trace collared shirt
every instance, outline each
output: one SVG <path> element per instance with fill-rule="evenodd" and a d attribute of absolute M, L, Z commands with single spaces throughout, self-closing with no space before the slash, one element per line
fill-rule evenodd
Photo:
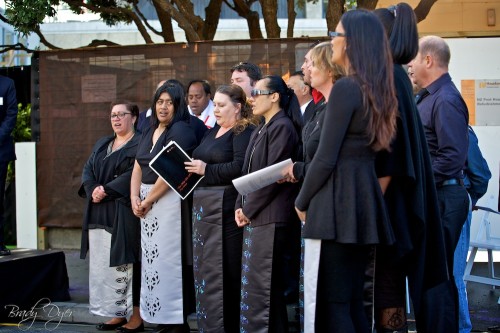
<path fill-rule="evenodd" d="M 307 107 L 313 100 L 312 99 L 302 105 L 300 107 L 302 115 L 304 115 L 305 111 Z"/>
<path fill-rule="evenodd" d="M 451 178 L 463 178 L 463 170 L 467 159 L 468 143 L 468 109 L 462 97 L 456 87 L 451 80 L 450 74 L 446 73 L 426 87 L 429 93 L 425 95 L 419 100 L 417 105 L 424 129 L 432 162 L 432 166 L 436 184 Z"/>
<path fill-rule="evenodd" d="M 199 119 L 203 121 L 206 127 L 210 129 L 210 128 L 214 127 L 216 123 L 216 119 L 214 115 L 214 109 L 215 107 L 212 101 L 210 101 L 204 111 L 198 116 L 194 114 L 189 106 L 188 107 L 188 108 L 190 114 L 195 116 Z"/>

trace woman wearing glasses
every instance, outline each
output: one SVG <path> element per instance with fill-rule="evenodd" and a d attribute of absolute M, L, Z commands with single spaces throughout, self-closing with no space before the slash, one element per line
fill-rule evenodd
<path fill-rule="evenodd" d="M 139 113 L 137 105 L 125 101 L 113 103 L 111 109 L 111 124 L 114 134 L 100 139 L 96 143 L 88 160 L 84 166 L 82 178 L 82 185 L 79 191 L 80 196 L 87 198 L 83 227 L 81 247 L 81 256 L 83 260 L 89 251 L 89 295 L 90 311 L 97 315 L 113 318 L 109 321 L 97 325 L 97 330 L 112 330 L 128 323 L 126 318 L 134 309 L 129 324 L 139 326 L 142 322 L 139 313 L 140 266 L 139 245 L 140 226 L 138 218 L 133 215 L 130 205 L 129 191 L 131 175 L 140 136 L 135 134 L 135 128 Z"/>
<path fill-rule="evenodd" d="M 286 182 L 272 184 L 244 196 L 238 195 L 236 202 L 235 220 L 239 227 L 244 227 L 243 236 L 242 273 L 241 281 L 240 332 L 288 332 L 288 326 L 284 288 L 284 256 L 290 240 L 288 236 L 290 224 L 297 219 L 292 216 L 293 204 L 297 191 L 296 184 Z M 301 123 L 300 107 L 293 90 L 289 89 L 281 77 L 272 75 L 259 80 L 252 91 L 250 100 L 254 114 L 263 117 L 263 122 L 254 130 L 246 152 L 243 173 L 247 174 L 290 158 L 296 159 Z"/>
<path fill-rule="evenodd" d="M 181 330 L 186 326 L 184 306 L 189 304 L 188 292 L 192 292 L 192 285 L 187 284 L 188 276 L 187 262 L 182 260 L 189 260 L 190 255 L 183 251 L 191 247 L 189 230 L 191 221 L 191 211 L 184 206 L 188 201 L 181 201 L 180 197 L 149 167 L 149 163 L 172 139 L 190 155 L 196 145 L 196 137 L 189 124 L 189 115 L 183 90 L 177 85 L 166 83 L 156 90 L 152 106 L 151 127 L 144 132 L 140 141 L 131 180 L 131 203 L 134 214 L 141 219 L 142 276 L 141 297 L 141 315 L 147 322 L 165 325 L 178 326 Z"/>
<path fill-rule="evenodd" d="M 329 97 L 333 103 L 328 103 L 318 148 L 305 175 L 305 179 L 295 203 L 299 216 L 305 223 L 303 233 L 305 239 L 305 280 L 317 280 L 317 300 L 315 304 L 309 304 L 307 294 L 305 308 L 316 306 L 315 323 L 307 319 L 305 330 L 309 332 L 370 332 L 370 327 L 363 306 L 363 289 L 365 270 L 372 244 L 392 244 L 394 239 L 380 186 L 375 171 L 375 157 L 378 151 L 388 149 L 395 132 L 397 108 L 392 72 L 392 62 L 388 42 L 382 25 L 374 14 L 363 10 L 353 10 L 345 13 L 332 36 L 333 62 L 343 67 L 347 75 L 336 82 Z M 316 249 L 320 258 L 312 258 L 310 249 Z"/>

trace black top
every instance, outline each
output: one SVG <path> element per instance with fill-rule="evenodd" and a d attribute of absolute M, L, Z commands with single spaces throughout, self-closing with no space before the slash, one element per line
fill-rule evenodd
<path fill-rule="evenodd" d="M 116 205 L 115 200 L 123 200 L 130 202 L 129 196 L 130 192 L 130 181 L 136 153 L 140 138 L 138 133 L 120 149 L 108 154 L 108 148 L 115 136 L 109 136 L 98 140 L 94 147 L 90 156 L 84 166 L 82 176 L 82 185 L 78 193 L 87 199 L 87 203 L 84 215 L 81 250 L 81 255 L 84 259 L 88 249 L 88 229 L 101 228 L 105 229 L 109 232 L 113 232 L 116 210 Z M 100 203 L 92 203 L 92 194 L 94 189 L 101 185 L 103 186 L 107 195 Z"/>
<path fill-rule="evenodd" d="M 326 104 L 323 100 L 315 107 L 315 111 L 310 119 L 304 126 L 302 131 L 303 151 L 303 162 L 299 161 L 295 162 L 293 166 L 293 170 L 294 178 L 300 181 L 303 181 L 308 167 L 318 147 L 320 137 L 321 129 L 324 117 L 324 112 L 323 112 L 326 108 Z"/>
<path fill-rule="evenodd" d="M 391 153 L 382 152 L 377 155 L 377 173 L 379 177 L 393 176 L 385 193 L 386 202 L 396 239 L 392 252 L 400 267 L 406 267 L 409 280 L 411 297 L 417 314 L 417 325 L 422 326 L 431 316 L 423 312 L 426 300 L 432 302 L 439 308 L 440 302 L 446 302 L 446 299 L 428 299 L 437 296 L 428 291 L 447 280 L 448 276 L 443 240 L 443 234 L 431 162 L 423 127 L 413 97 L 412 86 L 406 72 L 401 65 L 394 64 L 394 79 L 398 103 L 397 134 L 391 145 Z"/>
<path fill-rule="evenodd" d="M 151 127 L 147 128 L 142 135 L 137 152 L 136 159 L 141 167 L 142 173 L 142 183 L 147 184 L 154 184 L 159 176 L 149 167 L 150 161 L 172 140 L 176 142 L 189 156 L 197 145 L 197 140 L 194 132 L 191 126 L 187 123 L 183 121 L 178 121 L 162 133 L 153 147 L 152 139 L 155 128 Z"/>
<path fill-rule="evenodd" d="M 198 186 L 232 185 L 232 180 L 241 176 L 242 167 L 244 162 L 245 153 L 254 127 L 248 127 L 242 132 L 236 135 L 233 130 L 229 130 L 220 137 L 216 138 L 216 134 L 221 127 L 217 125 L 208 131 L 200 145 L 193 151 L 193 158 L 201 160 L 207 164 L 205 170 L 205 176 Z"/>
<path fill-rule="evenodd" d="M 369 120 L 363 105 L 363 97 L 359 83 L 352 77 L 344 77 L 335 83 L 329 98 L 336 103 L 328 103 L 318 148 L 306 173 L 304 182 L 295 203 L 300 210 L 307 211 L 306 223 L 304 227 L 304 237 L 316 239 L 330 239 L 342 243 L 367 244 L 391 244 L 394 240 L 382 193 L 378 181 L 374 166 L 375 152 L 370 146 L 370 140 L 366 133 Z"/>
<path fill-rule="evenodd" d="M 432 165 L 436 182 L 438 183 L 451 178 L 463 178 L 463 170 L 466 162 L 468 146 L 468 109 L 460 93 L 451 80 L 450 74 L 446 73 L 427 87 L 428 94 L 422 96 L 417 105 L 425 132 L 432 161 Z"/>
<path fill-rule="evenodd" d="M 286 116 L 285 112 L 281 110 L 266 123 L 261 124 L 253 131 L 245 156 L 245 161 L 243 167 L 243 174 L 247 174 L 293 157 L 296 152 L 296 147 L 299 142 L 299 137 L 291 120 Z M 235 209 L 242 208 L 244 215 L 250 219 L 253 227 L 273 223 L 288 223 L 292 221 L 291 214 L 295 214 L 293 207 L 293 203 L 297 192 L 297 184 L 287 183 L 280 184 L 275 183 L 253 192 L 245 196 L 244 205 L 242 203 L 242 198 L 239 194 L 236 202 Z"/>

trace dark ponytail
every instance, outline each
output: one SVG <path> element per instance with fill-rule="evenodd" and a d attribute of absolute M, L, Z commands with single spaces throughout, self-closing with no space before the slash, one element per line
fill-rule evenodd
<path fill-rule="evenodd" d="M 299 103 L 297 98 L 293 90 L 287 86 L 284 80 L 280 76 L 274 75 L 264 76 L 263 80 L 265 78 L 267 85 L 267 89 L 277 92 L 280 95 L 279 106 L 286 114 L 291 120 L 300 138 L 303 124 L 302 116 Z"/>

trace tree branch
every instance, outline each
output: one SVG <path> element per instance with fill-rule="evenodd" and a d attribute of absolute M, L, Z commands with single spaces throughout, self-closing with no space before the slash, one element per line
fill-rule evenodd
<path fill-rule="evenodd" d="M 121 45 L 107 40 L 100 40 L 94 39 L 93 41 L 86 46 L 82 46 L 85 47 L 91 47 L 108 46 L 116 46 Z"/>
<path fill-rule="evenodd" d="M 130 19 L 130 21 L 134 22 L 139 32 L 147 44 L 152 44 L 154 43 L 138 15 L 131 10 L 127 8 L 119 7 L 112 7 L 96 6 L 87 3 L 80 0 L 63 0 L 68 4 L 74 7 L 82 7 L 90 10 L 96 13 L 104 13 L 112 15 L 124 15 Z"/>
<path fill-rule="evenodd" d="M 141 19 L 144 23 L 147 28 L 157 35 L 161 36 L 161 32 L 157 30 L 149 24 L 148 20 L 147 19 L 139 9 L 136 2 L 133 5 L 136 13 Z"/>
<path fill-rule="evenodd" d="M 164 10 L 178 23 L 179 27 L 185 31 L 187 41 L 190 42 L 202 40 L 195 29 L 188 20 L 179 13 L 169 1 L 159 0 L 151 0 L 156 4 L 163 10 Z"/>
<path fill-rule="evenodd" d="M 439 0 L 421 0 L 414 10 L 417 19 L 417 23 L 422 21 L 426 18 L 430 11 L 431 7 Z"/>
<path fill-rule="evenodd" d="M 34 31 L 35 35 L 36 33 L 40 39 L 40 42 L 44 44 L 46 46 L 51 49 L 61 49 L 61 48 L 54 45 L 48 41 L 40 30 L 40 28 L 41 27 L 37 26 Z"/>
<path fill-rule="evenodd" d="M 7 45 L 0 45 L 0 53 L 5 53 L 11 51 L 11 50 L 16 51 L 25 51 L 29 53 L 31 53 L 35 52 L 35 50 L 28 48 L 24 45 L 21 43 L 15 43 L 17 44 Z"/>

